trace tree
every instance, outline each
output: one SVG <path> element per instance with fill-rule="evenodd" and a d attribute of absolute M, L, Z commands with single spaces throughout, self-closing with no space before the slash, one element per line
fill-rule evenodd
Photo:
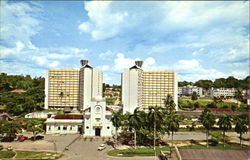
<path fill-rule="evenodd" d="M 207 90 L 212 87 L 213 83 L 211 80 L 200 80 L 194 83 L 196 84 L 193 85 L 200 87 L 201 87 Z"/>
<path fill-rule="evenodd" d="M 243 101 L 243 99 L 242 91 L 238 89 L 237 89 L 235 93 L 235 95 L 234 95 L 238 102 L 236 103 L 241 102 Z"/>
<path fill-rule="evenodd" d="M 167 112 L 171 112 L 175 111 L 175 108 L 176 104 L 174 102 L 173 98 L 169 93 L 166 98 L 162 100 L 164 100 L 164 106 Z"/>
<path fill-rule="evenodd" d="M 133 127 L 134 133 L 134 143 L 136 149 L 136 135 L 137 137 L 136 133 L 139 128 L 140 130 L 140 122 L 141 122 L 138 109 L 140 108 L 137 108 L 135 109 L 133 114 L 129 116 L 129 124 L 131 127 L 132 129 Z"/>
<path fill-rule="evenodd" d="M 38 133 L 41 133 L 45 131 L 42 129 L 42 125 L 41 122 L 33 120 L 29 120 L 31 121 L 27 121 L 26 128 L 26 129 L 28 132 L 32 132 L 33 133 L 33 137 L 34 139 L 32 140 L 36 140 L 36 137 Z"/>
<path fill-rule="evenodd" d="M 206 130 L 206 135 L 207 145 L 207 149 L 208 147 L 208 141 L 209 131 L 213 126 L 215 123 L 215 117 L 212 113 L 212 112 L 206 109 L 202 112 L 202 113 L 200 117 L 200 120 L 202 124 Z"/>
<path fill-rule="evenodd" d="M 240 133 L 240 144 L 242 147 L 242 134 L 247 133 L 248 129 L 247 124 L 248 126 L 249 122 L 248 115 L 244 116 L 245 115 L 239 115 L 234 119 L 235 123 L 235 133 L 236 131 L 239 135 Z"/>
<path fill-rule="evenodd" d="M 193 92 L 191 98 L 193 101 L 198 99 L 198 96 L 196 92 Z"/>
<path fill-rule="evenodd" d="M 112 121 L 114 128 L 115 126 L 116 134 L 116 142 L 118 145 L 118 135 L 117 131 L 121 125 L 122 120 L 122 116 L 121 112 L 113 112 L 112 118 L 111 119 L 111 123 Z"/>
<path fill-rule="evenodd" d="M 10 139 L 11 141 L 15 136 L 16 138 L 16 134 L 21 132 L 22 130 L 22 126 L 21 124 L 14 121 L 9 121 L 5 122 L 2 126 L 2 133 L 6 135 L 6 137 Z"/>
<path fill-rule="evenodd" d="M 219 127 L 223 132 L 223 145 L 225 148 L 225 132 L 231 129 L 232 127 L 232 118 L 230 116 L 223 114 L 224 115 L 220 116 L 218 123 Z"/>
<path fill-rule="evenodd" d="M 179 116 L 175 113 L 177 112 L 170 112 L 166 117 L 165 122 L 166 120 L 166 125 L 168 126 L 168 130 L 171 131 L 172 139 L 172 148 L 173 146 L 173 142 L 174 132 L 177 132 L 179 128 L 179 124 L 180 120 Z"/>
<path fill-rule="evenodd" d="M 149 126 L 150 126 L 151 129 L 152 127 L 152 121 L 153 123 L 154 139 L 154 149 L 155 151 L 155 146 L 156 142 L 155 144 L 156 138 L 156 131 L 157 129 L 160 130 L 160 126 L 162 122 L 163 118 L 162 111 L 161 113 L 161 108 L 156 106 L 154 107 L 149 107 L 149 111 L 147 117 Z"/>

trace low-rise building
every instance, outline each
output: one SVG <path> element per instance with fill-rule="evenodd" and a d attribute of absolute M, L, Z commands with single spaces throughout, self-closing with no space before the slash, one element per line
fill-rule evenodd
<path fill-rule="evenodd" d="M 188 85 L 189 86 L 178 87 L 178 95 L 179 97 L 186 96 L 190 96 L 194 93 L 192 92 L 196 92 L 198 96 L 199 95 L 201 97 L 205 96 L 203 95 L 203 91 L 201 87 L 194 86 Z"/>
<path fill-rule="evenodd" d="M 45 123 L 46 125 L 46 133 L 49 134 L 69 134 L 82 133 L 83 123 L 83 115 L 73 115 L 67 114 L 69 115 L 62 115 L 52 116 L 52 117 L 47 119 Z"/>
<path fill-rule="evenodd" d="M 208 92 L 208 96 L 213 97 L 220 97 L 229 98 L 233 98 L 235 94 L 236 90 L 235 88 L 213 88 L 213 87 L 209 89 Z"/>
<path fill-rule="evenodd" d="M 25 115 L 25 118 L 38 118 L 45 119 L 51 117 L 52 115 L 56 115 L 56 112 L 31 112 L 33 113 L 29 113 Z"/>

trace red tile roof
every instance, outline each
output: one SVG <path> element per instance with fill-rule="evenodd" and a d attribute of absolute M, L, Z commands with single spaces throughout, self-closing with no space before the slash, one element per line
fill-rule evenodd
<path fill-rule="evenodd" d="M 10 92 L 18 93 L 22 93 L 26 91 L 22 89 L 15 89 Z"/>
<path fill-rule="evenodd" d="M 83 115 L 58 115 L 54 117 L 56 118 L 54 119 L 83 119 Z"/>

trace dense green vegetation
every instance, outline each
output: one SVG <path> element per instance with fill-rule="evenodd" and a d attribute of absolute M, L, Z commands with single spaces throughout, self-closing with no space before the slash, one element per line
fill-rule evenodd
<path fill-rule="evenodd" d="M 44 104 L 44 78 L 40 77 L 36 78 L 32 78 L 28 75 L 25 76 L 21 75 L 8 75 L 5 73 L 1 73 L 0 78 L 0 105 L 2 109 L 6 109 L 7 112 L 12 115 L 20 115 L 31 112 L 36 110 L 40 110 L 43 108 Z M 15 89 L 22 89 L 26 92 L 17 93 L 13 92 L 10 92 Z"/>
<path fill-rule="evenodd" d="M 250 76 L 248 76 L 245 78 L 241 80 L 236 78 L 232 76 L 227 77 L 229 78 L 221 78 L 214 80 L 216 81 L 206 80 L 199 80 L 195 82 L 190 82 L 184 81 L 178 82 L 178 86 L 180 87 L 189 85 L 193 85 L 207 89 L 212 87 L 219 88 L 234 88 L 249 89 L 250 87 Z"/>

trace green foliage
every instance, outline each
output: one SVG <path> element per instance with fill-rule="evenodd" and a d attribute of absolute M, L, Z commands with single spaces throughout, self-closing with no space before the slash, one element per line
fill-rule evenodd
<path fill-rule="evenodd" d="M 18 122 L 10 121 L 0 120 L 0 134 L 5 135 L 5 136 L 10 138 L 15 137 L 17 133 L 20 133 L 23 126 L 19 123 Z"/>
<path fill-rule="evenodd" d="M 117 98 L 113 97 L 109 97 L 111 98 L 106 98 L 106 101 L 107 105 L 114 105 Z"/>
<path fill-rule="evenodd" d="M 196 92 L 193 92 L 191 98 L 193 100 L 197 100 L 198 98 L 198 96 Z"/>
<path fill-rule="evenodd" d="M 229 76 L 229 77 L 225 79 L 226 78 L 220 78 L 215 80 L 214 82 L 210 80 L 199 80 L 194 83 L 193 82 L 181 81 L 183 82 L 178 82 L 178 86 L 181 87 L 189 85 L 193 85 L 204 88 L 204 89 L 208 89 L 212 87 L 217 88 L 234 88 L 249 89 L 250 87 L 250 76 L 248 76 L 244 79 L 240 80 L 237 79 L 232 76 Z"/>
<path fill-rule="evenodd" d="M 182 82 L 178 82 L 178 87 L 181 87 L 189 85 L 193 85 L 193 82 L 181 81 Z"/>
<path fill-rule="evenodd" d="M 248 132 L 249 123 L 249 119 L 248 115 L 241 114 L 243 115 L 237 115 L 239 116 L 235 117 L 234 122 L 235 120 L 235 133 L 236 131 L 239 135 L 240 133 L 240 143 L 241 145 L 242 135 L 243 134 Z"/>
<path fill-rule="evenodd" d="M 40 77 L 32 79 L 29 75 L 25 76 L 21 75 L 8 75 L 5 73 L 1 73 L 0 78 L 0 105 L 2 105 L 6 106 L 6 111 L 11 114 L 14 115 L 19 115 L 37 110 L 41 110 L 44 104 L 44 78 Z M 26 91 L 23 93 L 15 93 L 9 92 L 14 89 L 22 89 Z"/>

